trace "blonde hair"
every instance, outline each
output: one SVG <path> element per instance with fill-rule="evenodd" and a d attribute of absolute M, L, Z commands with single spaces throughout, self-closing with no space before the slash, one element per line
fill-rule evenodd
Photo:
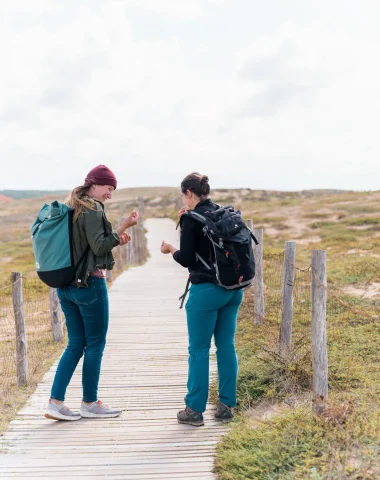
<path fill-rule="evenodd" d="M 74 188 L 70 194 L 65 200 L 65 204 L 74 209 L 74 213 L 73 220 L 75 222 L 81 214 L 85 213 L 85 209 L 96 210 L 95 202 L 89 195 L 88 197 L 88 192 L 91 186 L 89 185 L 84 185 Z"/>

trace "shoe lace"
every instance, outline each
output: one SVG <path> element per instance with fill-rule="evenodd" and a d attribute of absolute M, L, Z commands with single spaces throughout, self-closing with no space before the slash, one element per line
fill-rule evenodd
<path fill-rule="evenodd" d="M 106 404 L 105 404 L 100 400 L 99 400 L 96 402 L 98 406 L 104 408 L 104 409 L 108 409 L 110 407 Z"/>
<path fill-rule="evenodd" d="M 56 405 L 69 411 L 70 413 L 71 411 L 71 409 L 63 402 L 59 404 L 58 404 L 51 399 L 50 398 L 49 403 Z"/>

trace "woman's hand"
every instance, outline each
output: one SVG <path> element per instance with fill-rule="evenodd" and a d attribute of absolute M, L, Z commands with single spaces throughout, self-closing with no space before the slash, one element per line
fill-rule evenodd
<path fill-rule="evenodd" d="M 120 239 L 120 246 L 122 246 L 126 244 L 131 241 L 131 236 L 127 233 L 121 233 L 123 234 L 119 235 Z"/>
<path fill-rule="evenodd" d="M 124 233 L 126 229 L 137 224 L 139 220 L 139 213 L 135 210 L 133 210 L 131 214 L 123 221 L 117 229 L 116 231 L 120 237 L 123 233 Z"/>
<path fill-rule="evenodd" d="M 161 251 L 163 254 L 167 254 L 172 253 L 176 250 L 172 245 L 167 243 L 164 240 L 161 245 Z"/>
<path fill-rule="evenodd" d="M 139 220 L 139 213 L 135 210 L 133 210 L 131 214 L 127 217 L 126 221 L 128 222 L 128 228 L 137 224 Z"/>
<path fill-rule="evenodd" d="M 178 220 L 180 220 L 181 216 L 186 212 L 186 208 L 184 207 L 182 207 L 178 212 Z"/>

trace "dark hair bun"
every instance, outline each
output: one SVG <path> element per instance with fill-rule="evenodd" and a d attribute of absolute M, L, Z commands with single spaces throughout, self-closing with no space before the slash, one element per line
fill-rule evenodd
<path fill-rule="evenodd" d="M 210 191 L 209 179 L 207 175 L 202 175 L 197 172 L 193 172 L 185 177 L 181 184 L 181 189 L 184 194 L 188 190 L 194 192 L 197 196 L 201 197 L 206 197 L 209 195 Z"/>
<path fill-rule="evenodd" d="M 204 175 L 203 175 L 200 180 L 200 187 L 202 195 L 202 196 L 206 196 L 209 195 L 210 191 L 209 180 L 208 176 Z"/>

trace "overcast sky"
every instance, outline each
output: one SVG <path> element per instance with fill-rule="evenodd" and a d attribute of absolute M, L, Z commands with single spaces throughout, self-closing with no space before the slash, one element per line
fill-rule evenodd
<path fill-rule="evenodd" d="M 380 113 L 380 2 L 376 0 L 131 0 L 114 1 L 94 0 L 0 0 L 0 158 L 1 164 L 0 189 L 70 189 L 82 183 L 88 170 L 102 162 L 115 171 L 120 187 L 164 185 L 177 186 L 187 173 L 196 170 L 209 175 L 211 187 L 248 187 L 254 189 L 281 189 L 334 188 L 378 191 L 380 172 L 379 123 Z"/>

